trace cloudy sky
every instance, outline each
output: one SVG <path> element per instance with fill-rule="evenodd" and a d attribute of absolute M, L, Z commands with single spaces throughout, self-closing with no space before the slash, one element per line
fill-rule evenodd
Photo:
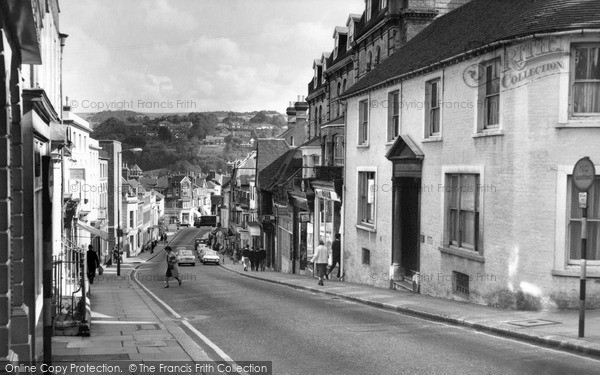
<path fill-rule="evenodd" d="M 176 112 L 222 110 L 247 111 L 266 109 L 284 112 L 290 101 L 307 94 L 307 85 L 312 76 L 312 60 L 333 49 L 333 30 L 336 25 L 344 25 L 349 13 L 362 13 L 364 0 L 100 0 L 61 0 L 60 31 L 69 35 L 64 54 L 64 92 L 76 112 L 94 112 L 100 109 L 126 109 L 149 112 Z"/>

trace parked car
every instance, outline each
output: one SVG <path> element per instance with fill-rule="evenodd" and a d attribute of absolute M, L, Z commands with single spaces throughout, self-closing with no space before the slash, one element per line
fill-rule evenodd
<path fill-rule="evenodd" d="M 202 256 L 201 257 L 201 262 L 205 265 L 208 263 L 213 263 L 217 265 L 220 263 L 220 257 L 218 253 L 216 251 L 206 248 Z"/>
<path fill-rule="evenodd" d="M 199 251 L 201 246 L 208 244 L 209 241 L 208 234 L 204 236 L 205 237 L 195 239 L 195 249 Z"/>
<path fill-rule="evenodd" d="M 195 264 L 196 258 L 192 250 L 191 250 L 183 248 L 177 250 L 177 255 L 178 263 L 179 265 L 186 264 L 190 264 L 195 267 Z"/>
<path fill-rule="evenodd" d="M 212 251 L 212 249 L 204 244 L 200 244 L 198 248 L 197 247 L 198 253 L 199 260 L 200 259 L 202 259 L 203 255 L 208 251 Z"/>

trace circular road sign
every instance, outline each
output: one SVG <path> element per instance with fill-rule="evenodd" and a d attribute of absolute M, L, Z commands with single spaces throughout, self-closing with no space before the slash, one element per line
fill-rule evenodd
<path fill-rule="evenodd" d="M 593 183 L 595 175 L 595 168 L 593 163 L 588 157 L 584 157 L 579 160 L 576 164 L 573 171 L 573 180 L 577 188 L 581 191 L 587 191 Z"/>

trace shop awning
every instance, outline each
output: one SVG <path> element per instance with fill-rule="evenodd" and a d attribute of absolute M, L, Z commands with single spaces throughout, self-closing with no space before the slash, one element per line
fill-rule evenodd
<path fill-rule="evenodd" d="M 255 222 L 249 222 L 247 227 L 249 232 L 251 236 L 260 236 L 261 234 L 261 228 L 259 224 Z"/>
<path fill-rule="evenodd" d="M 97 236 L 105 240 L 108 240 L 109 236 L 108 232 L 95 228 L 87 224 L 80 221 L 77 221 L 77 226 L 87 231 L 92 234 Z"/>

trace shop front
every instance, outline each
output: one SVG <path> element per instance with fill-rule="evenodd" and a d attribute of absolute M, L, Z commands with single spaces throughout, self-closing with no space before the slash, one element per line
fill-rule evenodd
<path fill-rule="evenodd" d="M 335 238 L 335 234 L 339 233 L 341 222 L 341 200 L 336 192 L 334 191 L 322 189 L 315 189 L 316 196 L 315 203 L 315 209 L 318 214 L 316 215 L 316 226 L 318 229 L 318 237 L 314 239 L 316 247 L 319 240 L 323 240 L 329 247 Z"/>

